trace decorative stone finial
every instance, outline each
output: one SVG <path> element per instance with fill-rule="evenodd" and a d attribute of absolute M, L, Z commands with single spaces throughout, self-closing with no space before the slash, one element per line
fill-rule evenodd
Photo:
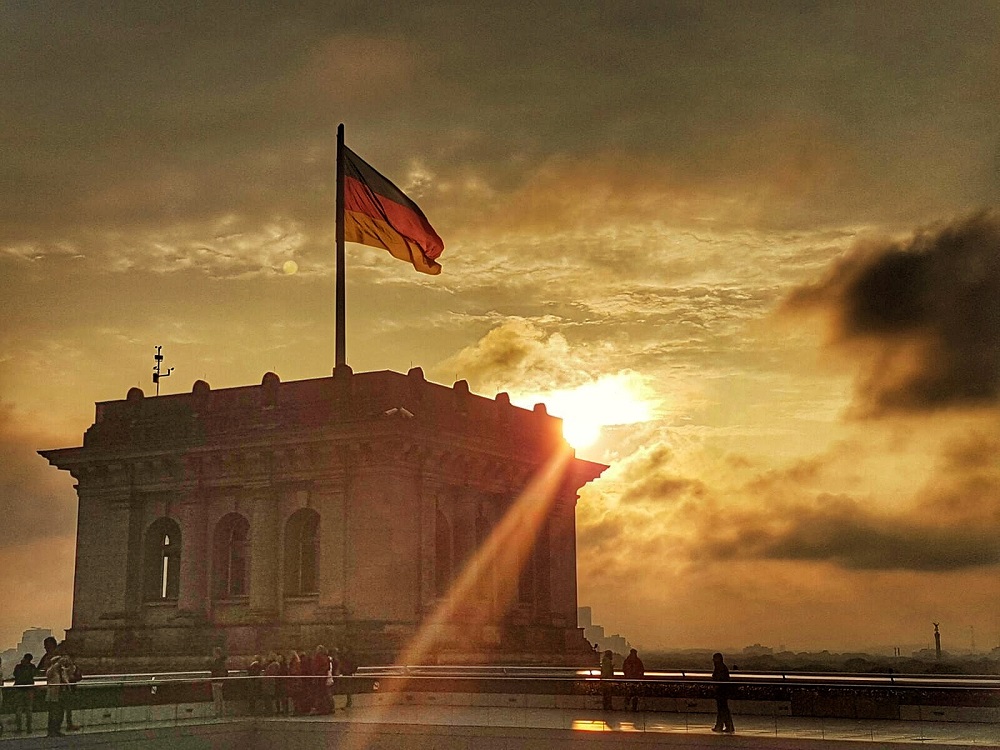
<path fill-rule="evenodd" d="M 280 377 L 275 373 L 270 371 L 265 373 L 261 381 L 261 385 L 267 387 L 275 387 L 280 384 Z"/>
<path fill-rule="evenodd" d="M 501 392 L 496 395 L 495 400 L 498 403 L 509 406 L 511 402 L 510 401 L 510 395 L 506 392 Z"/>
<path fill-rule="evenodd" d="M 411 377 L 422 381 L 425 379 L 423 371 L 421 367 L 413 367 L 407 373 L 408 377 Z"/>
<path fill-rule="evenodd" d="M 200 379 L 194 382 L 192 389 L 192 393 L 196 395 L 204 395 L 210 392 L 211 388 L 208 382 Z"/>
<path fill-rule="evenodd" d="M 144 393 L 142 389 L 138 387 L 131 387 L 127 393 L 126 400 L 129 401 L 135 401 L 140 400 L 144 398 Z"/>
<path fill-rule="evenodd" d="M 548 416 L 547 408 L 544 403 L 536 403 L 533 409 L 534 413 Z"/>
<path fill-rule="evenodd" d="M 453 386 L 454 390 L 459 393 L 468 394 L 470 389 L 467 380 L 462 379 L 455 382 Z"/>

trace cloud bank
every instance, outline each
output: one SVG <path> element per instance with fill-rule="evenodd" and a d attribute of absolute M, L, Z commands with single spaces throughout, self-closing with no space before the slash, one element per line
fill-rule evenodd
<path fill-rule="evenodd" d="M 935 411 L 951 407 L 997 407 L 1000 403 L 1000 212 L 990 211 L 919 231 L 909 239 L 860 245 L 838 262 L 822 280 L 795 290 L 785 303 L 788 311 L 820 310 L 828 315 L 831 325 L 831 344 L 857 354 L 861 363 L 855 390 L 855 410 L 864 416 Z"/>

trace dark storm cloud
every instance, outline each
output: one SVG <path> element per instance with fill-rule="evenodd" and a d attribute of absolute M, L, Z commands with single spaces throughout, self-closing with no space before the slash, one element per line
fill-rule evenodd
<path fill-rule="evenodd" d="M 0 126 L 6 155 L 0 163 L 0 244 L 74 242 L 85 229 L 188 226 L 198 238 L 211 239 L 199 223 L 230 215 L 239 231 L 281 216 L 302 224 L 307 238 L 326 233 L 332 199 L 334 134 L 337 121 L 347 121 L 351 142 L 393 177 L 404 178 L 417 155 L 431 171 L 421 205 L 447 229 L 478 218 L 491 224 L 513 214 L 534 222 L 541 193 L 554 222 L 581 216 L 573 195 L 628 215 L 710 214 L 722 204 L 739 206 L 731 221 L 798 225 L 822 217 L 907 216 L 930 205 L 969 205 L 997 196 L 997 174 L 989 168 L 998 138 L 989 103 L 997 99 L 995 5 L 952 7 L 944 20 L 936 4 L 907 3 L 903 14 L 878 8 L 716 3 L 507 3 L 475 7 L 462 3 L 206 3 L 186 10 L 152 4 L 98 8 L 88 4 L 7 4 L 0 30 Z M 466 191 L 472 182 L 488 188 L 471 202 Z"/>
<path fill-rule="evenodd" d="M 791 311 L 818 307 L 830 312 L 834 325 L 833 343 L 845 347 L 854 347 L 864 359 L 856 387 L 857 410 L 864 415 L 879 415 L 894 412 L 923 412 L 949 407 L 1000 405 L 1000 212 L 987 212 L 919 232 L 909 240 L 859 247 L 842 260 L 817 284 L 795 290 L 786 303 Z"/>
<path fill-rule="evenodd" d="M 916 519 L 908 516 L 886 517 L 874 514 L 857 501 L 848 497 L 823 495 L 814 504 L 783 508 L 783 512 L 757 519 L 750 517 L 735 518 L 710 530 L 700 550 L 701 554 L 716 559 L 760 559 L 806 561 L 826 561 L 848 569 L 942 571 L 1000 564 L 1000 516 L 984 514 L 978 523 L 957 523 L 943 515 L 937 520 L 931 517 Z"/>
<path fill-rule="evenodd" d="M 370 117 L 411 73 L 406 43 L 350 30 L 304 5 L 299 13 L 287 14 L 264 3 L 248 3 L 237 11 L 208 4 L 192 13 L 149 5 L 123 11 L 66 5 L 60 13 L 29 5 L 13 10 L 0 35 L 6 53 L 1 62 L 0 126 L 9 146 L 0 169 L 2 242 L 79 240 L 85 230 L 189 226 L 223 216 L 235 217 L 236 231 L 281 216 L 317 223 L 329 210 L 333 181 L 333 146 L 337 116 Z M 203 240 L 212 240 L 211 233 L 195 225 Z"/>

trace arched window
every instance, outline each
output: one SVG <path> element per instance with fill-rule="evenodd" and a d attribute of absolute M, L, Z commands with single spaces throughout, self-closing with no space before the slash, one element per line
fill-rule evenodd
<path fill-rule="evenodd" d="M 438 508 L 435 517 L 435 592 L 437 597 L 443 597 L 447 595 L 450 586 L 452 575 L 452 549 L 451 528 L 444 513 Z"/>
<path fill-rule="evenodd" d="M 319 528 L 320 518 L 317 512 L 308 508 L 303 508 L 293 513 L 286 524 L 284 554 L 285 576 L 284 595 L 289 596 L 298 596 L 318 593 L 319 547 Z"/>
<path fill-rule="evenodd" d="M 216 526 L 214 541 L 214 593 L 217 598 L 226 598 L 244 596 L 248 590 L 248 570 L 250 526 L 249 521 L 243 516 L 237 513 L 230 513 L 223 517 Z"/>
<path fill-rule="evenodd" d="M 164 517 L 152 523 L 145 533 L 144 598 L 148 601 L 164 601 L 177 599 L 179 591 L 181 544 L 181 534 L 179 525 L 172 519 Z"/>

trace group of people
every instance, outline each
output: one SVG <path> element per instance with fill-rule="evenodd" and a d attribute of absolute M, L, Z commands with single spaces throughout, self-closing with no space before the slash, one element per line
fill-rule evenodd
<path fill-rule="evenodd" d="M 74 685 L 82 679 L 82 672 L 66 648 L 50 636 L 43 641 L 44 652 L 36 666 L 33 654 L 27 652 L 13 670 L 13 689 L 3 690 L 5 680 L 2 666 L 0 662 L 0 706 L 6 697 L 12 707 L 15 718 L 14 732 L 32 732 L 35 707 L 34 685 L 37 677 L 45 678 L 45 707 L 48 713 L 47 734 L 51 737 L 63 736 L 63 722 L 67 731 L 79 729 L 73 724 L 72 701 Z"/>
<path fill-rule="evenodd" d="M 348 683 L 341 682 L 342 690 L 336 691 L 338 684 L 337 678 L 354 674 L 356 667 L 349 653 L 319 645 L 310 653 L 297 649 L 291 650 L 287 656 L 272 651 L 265 657 L 255 655 L 246 669 L 246 676 L 251 678 L 245 692 L 250 714 L 303 715 L 330 714 L 335 710 L 334 694 L 340 691 L 347 695 L 345 709 L 352 706 L 352 697 Z M 217 716 L 224 716 L 226 682 L 229 672 L 227 660 L 218 646 L 214 651 L 209 667 L 214 707 Z"/>
<path fill-rule="evenodd" d="M 735 733 L 732 716 L 728 703 L 732 688 L 730 673 L 721 653 L 716 652 L 713 656 L 713 664 L 712 681 L 715 682 L 716 722 L 712 728 L 712 732 Z M 604 710 L 612 710 L 612 685 L 610 681 L 614 679 L 613 651 L 605 650 L 601 657 L 600 666 L 602 683 L 602 705 Z M 644 664 L 637 654 L 637 650 L 633 648 L 623 662 L 622 671 L 625 680 L 642 680 L 645 675 Z M 634 711 L 638 710 L 641 685 L 635 684 L 626 684 L 626 707 Z"/>
<path fill-rule="evenodd" d="M 623 677 L 627 680 L 643 680 L 645 673 L 643 661 L 638 656 L 636 648 L 632 648 L 622 664 Z M 602 654 L 600 664 L 602 680 L 614 680 L 614 666 L 613 659 L 614 655 L 611 650 L 606 650 Z M 638 711 L 641 686 L 631 684 L 626 686 L 626 706 L 629 710 Z M 609 682 L 602 687 L 602 702 L 604 710 L 612 710 L 612 695 L 611 686 Z"/>
<path fill-rule="evenodd" d="M 346 695 L 346 709 L 353 705 L 349 682 L 343 682 L 339 691 L 337 677 L 354 675 L 357 667 L 348 653 L 318 645 L 311 654 L 295 648 L 287 655 L 271 652 L 265 657 L 255 655 L 245 671 L 250 679 L 245 692 L 250 714 L 303 715 L 329 714 L 335 711 L 334 695 L 340 691 Z M 72 717 L 73 685 L 82 679 L 82 672 L 66 648 L 50 636 L 43 642 L 45 652 L 36 666 L 32 654 L 26 653 L 13 670 L 13 689 L 5 691 L 15 717 L 15 732 L 33 732 L 34 692 L 31 688 L 39 676 L 45 679 L 45 704 L 48 715 L 47 736 L 63 736 L 63 722 L 67 731 L 77 730 Z M 712 679 L 716 683 L 715 694 L 717 716 L 712 731 L 730 733 L 735 731 L 728 701 L 731 691 L 729 670 L 721 653 L 714 653 Z M 215 647 L 209 666 L 212 695 L 216 716 L 224 716 L 226 683 L 230 675 L 227 660 L 221 648 Z M 613 651 L 607 650 L 602 653 L 600 665 L 604 711 L 612 709 Z M 624 680 L 642 680 L 645 675 L 644 664 L 633 647 L 622 664 Z M 626 691 L 626 707 L 638 711 L 641 685 L 629 684 Z M 0 662 L 0 707 L 4 701 L 4 672 Z"/>

